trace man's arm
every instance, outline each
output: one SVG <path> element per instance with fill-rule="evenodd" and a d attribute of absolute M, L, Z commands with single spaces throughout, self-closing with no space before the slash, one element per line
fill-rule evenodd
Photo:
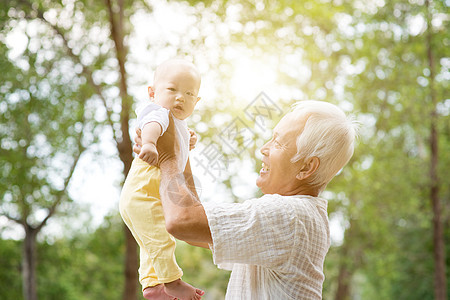
<path fill-rule="evenodd" d="M 183 173 L 186 183 L 189 189 L 194 195 L 197 198 L 199 198 L 197 191 L 195 187 L 195 183 L 191 168 L 189 156 L 187 162 L 185 169 Z"/>
<path fill-rule="evenodd" d="M 174 130 L 173 120 L 169 117 L 169 125 L 164 135 L 160 137 L 158 141 L 159 165 L 161 171 L 160 193 L 166 224 L 166 230 L 178 239 L 183 240 L 192 245 L 207 248 L 212 243 L 212 239 L 207 218 L 204 210 L 199 200 L 196 192 L 192 192 L 195 188 L 193 178 L 191 173 L 190 164 L 188 164 L 184 174 L 178 170 L 175 154 L 177 147 Z M 141 130 L 136 128 L 135 144 L 132 151 L 139 155 L 142 145 Z M 188 185 L 186 185 L 186 178 L 188 178 Z"/>
<path fill-rule="evenodd" d="M 210 249 L 209 245 L 208 243 L 194 242 L 188 241 L 184 241 L 190 245 L 198 247 L 207 248 L 205 249 Z"/>
<path fill-rule="evenodd" d="M 211 233 L 205 211 L 196 193 L 190 190 L 194 189 L 192 175 L 187 175 L 192 184 L 190 189 L 183 172 L 178 169 L 176 154 L 179 150 L 178 142 L 176 138 L 174 125 L 172 117 L 169 117 L 169 125 L 165 133 L 158 140 L 157 148 L 159 153 L 159 165 L 161 172 L 160 193 L 167 231 L 180 240 L 188 241 L 194 243 L 212 243 Z M 132 149 L 137 153 L 140 151 L 140 147 L 136 146 Z M 141 143 L 141 139 L 136 137 L 137 144 Z M 190 174 L 190 164 L 188 170 Z"/>
<path fill-rule="evenodd" d="M 160 163 L 161 174 L 160 193 L 165 219 L 167 231 L 178 239 L 205 246 L 213 241 L 205 211 L 198 198 L 195 192 L 192 192 L 186 181 L 184 174 L 179 172 L 175 157 L 171 157 Z M 161 141 L 157 144 L 162 144 Z"/>
<path fill-rule="evenodd" d="M 193 193 L 195 197 L 199 198 L 195 186 L 194 178 L 191 169 L 190 161 L 189 158 L 188 159 L 184 173 L 184 176 L 188 187 L 191 192 L 192 193 Z M 187 243 L 194 246 L 201 247 L 208 249 L 209 249 L 209 244 L 207 243 L 196 242 L 188 241 L 184 241 Z"/>

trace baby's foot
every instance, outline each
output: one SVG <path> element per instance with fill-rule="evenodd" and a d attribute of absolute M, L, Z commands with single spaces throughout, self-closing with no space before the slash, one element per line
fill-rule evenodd
<path fill-rule="evenodd" d="M 165 293 L 170 296 L 174 297 L 180 300 L 199 300 L 204 295 L 204 291 L 203 291 L 192 286 L 184 282 L 180 279 L 174 281 L 169 283 L 165 283 L 164 286 Z"/>
<path fill-rule="evenodd" d="M 143 296 L 145 299 L 154 300 L 174 300 L 177 298 L 168 295 L 165 293 L 163 284 L 158 284 L 158 285 L 150 287 L 145 288 L 143 291 Z"/>

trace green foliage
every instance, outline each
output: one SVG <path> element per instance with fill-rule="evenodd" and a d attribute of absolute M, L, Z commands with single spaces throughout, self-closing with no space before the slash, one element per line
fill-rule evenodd
<path fill-rule="evenodd" d="M 114 299 L 121 299 L 121 289 L 124 280 L 123 273 L 124 239 L 122 221 L 118 215 L 112 215 L 106 217 L 102 225 L 92 233 L 78 234 L 72 234 L 64 238 L 60 238 L 51 243 L 45 242 L 38 243 L 39 266 L 38 271 L 38 294 L 40 299 L 56 300 L 65 299 L 69 300 L 73 299 L 88 300 L 103 298 Z M 176 251 L 177 260 L 184 273 L 183 280 L 207 291 L 206 299 L 223 299 L 229 276 L 229 271 L 218 271 L 216 266 L 212 262 L 211 252 L 206 249 L 191 246 L 179 241 Z M 0 295 L 0 299 L 22 299 L 20 260 L 21 247 L 19 242 L 11 240 L 0 240 L 0 262 L 2 263 Z"/>
<path fill-rule="evenodd" d="M 247 47 L 254 57 L 263 57 L 269 53 L 279 64 L 279 84 L 301 91 L 301 99 L 312 98 L 336 103 L 356 113 L 361 124 L 361 134 L 354 157 L 346 168 L 330 184 L 325 195 L 329 200 L 330 218 L 341 216 L 346 231 L 343 245 L 333 245 L 326 261 L 326 278 L 324 294 L 329 298 L 335 297 L 340 266 L 345 265 L 351 277 L 351 293 L 355 298 L 362 294 L 363 299 L 427 299 L 433 296 L 433 276 L 432 215 L 429 197 L 429 170 L 430 162 L 429 144 L 431 112 L 436 108 L 431 102 L 430 95 L 433 87 L 437 98 L 440 157 L 438 162 L 443 216 L 446 227 L 444 234 L 448 240 L 449 200 L 447 168 L 449 164 L 449 124 L 448 79 L 449 39 L 447 5 L 442 1 L 433 2 L 430 11 L 432 28 L 426 28 L 427 10 L 423 3 L 396 1 L 383 3 L 350 1 L 275 1 L 215 1 L 210 7 L 226 22 L 230 22 L 236 30 L 230 29 L 234 45 Z M 432 56 L 436 69 L 434 86 L 430 86 L 430 71 L 428 66 L 427 35 L 431 32 Z M 302 74 L 286 67 L 287 57 L 295 57 L 298 70 L 305 65 L 311 74 Z M 293 99 L 284 99 L 288 104 Z M 257 161 L 251 154 L 250 159 Z"/>
<path fill-rule="evenodd" d="M 343 36 L 344 42 L 351 46 L 345 48 L 345 56 L 354 67 L 361 63 L 361 70 L 347 77 L 345 99 L 353 104 L 355 110 L 360 113 L 362 123 L 361 136 L 355 156 L 350 165 L 329 187 L 334 192 L 344 191 L 348 196 L 339 201 L 336 210 L 345 212 L 351 227 L 359 232 L 357 237 L 345 238 L 345 243 L 349 243 L 364 253 L 363 258 L 356 268 L 358 275 L 365 278 L 361 291 L 365 299 L 387 298 L 392 299 L 433 299 L 433 270 L 432 215 L 429 197 L 429 174 L 430 154 L 428 149 L 431 113 L 434 108 L 430 96 L 430 82 L 426 44 L 426 28 L 414 34 L 408 21 L 412 16 L 426 17 L 426 11 L 424 6 L 392 1 L 374 11 L 363 12 L 360 17 L 355 17 L 354 10 L 348 13 L 353 16 L 352 24 L 366 29 L 353 36 Z M 431 28 L 433 39 L 433 53 L 437 74 L 447 74 L 442 61 L 449 54 L 444 44 L 448 33 L 443 25 Z M 441 147 L 448 145 L 448 119 L 448 101 L 441 92 L 449 85 L 437 75 L 434 86 L 438 96 L 438 105 L 447 105 L 438 120 L 439 124 Z M 440 168 L 449 164 L 449 156 L 442 152 L 439 161 Z M 441 171 L 440 176 L 442 189 L 449 185 L 448 177 Z M 440 195 L 444 205 L 448 205 L 448 193 L 443 190 Z M 433 18 L 438 18 L 439 8 L 437 4 L 432 11 Z M 448 209 L 442 212 L 448 215 Z"/>
<path fill-rule="evenodd" d="M 124 245 L 123 226 L 120 217 L 116 216 L 105 217 L 105 222 L 94 232 L 87 234 L 79 234 L 72 237 L 57 239 L 52 244 L 45 242 L 38 242 L 38 254 L 39 260 L 38 271 L 38 293 L 39 299 L 60 300 L 83 299 L 88 300 L 106 297 L 110 299 L 121 299 L 121 287 L 123 283 L 123 265 Z M 13 240 L 0 240 L 0 260 L 2 265 L 0 295 L 0 299 L 23 299 L 21 284 L 21 243 Z"/>
<path fill-rule="evenodd" d="M 96 299 L 101 298 L 120 299 L 123 282 L 123 269 L 124 241 L 122 222 L 118 215 L 107 217 L 102 225 L 93 233 L 58 240 L 51 244 L 45 243 L 41 244 L 39 248 L 40 263 L 38 272 L 39 276 L 39 295 L 41 299 Z"/>
<path fill-rule="evenodd" d="M 49 40 L 44 31 L 36 30 L 33 34 L 33 24 L 28 24 L 21 34 L 21 38 L 27 41 L 27 47 L 21 52 L 9 50 L 4 38 L 0 39 L 1 63 L 4 71 L 0 75 L 1 82 L 0 89 L 0 127 L 2 171 L 4 180 L 0 186 L 0 202 L 3 212 L 15 220 L 25 220 L 33 226 L 38 226 L 42 219 L 34 217 L 39 210 L 50 210 L 55 204 L 68 201 L 66 189 L 76 163 L 87 145 L 93 142 L 94 138 L 84 133 L 84 130 L 92 130 L 96 124 L 86 122 L 86 118 L 91 112 L 84 105 L 93 92 L 85 89 L 85 83 L 76 79 L 76 72 L 70 69 L 73 65 L 58 53 L 49 49 Z M 15 19 L 3 25 L 2 37 L 16 24 Z"/>
<path fill-rule="evenodd" d="M 206 292 L 205 299 L 223 299 L 225 295 L 225 291 L 229 280 L 230 272 L 223 270 L 218 270 L 216 266 L 213 264 L 211 251 L 207 249 L 191 246 L 183 242 L 177 242 L 176 254 L 177 262 L 182 269 L 184 274 L 182 279 L 187 282 L 197 287 L 202 289 Z"/>
<path fill-rule="evenodd" d="M 0 299 L 22 299 L 21 269 L 21 254 L 20 243 L 16 241 L 12 240 L 4 240 L 0 239 L 0 263 L 1 267 L 0 276 L 0 280 L 2 283 L 0 286 Z"/>

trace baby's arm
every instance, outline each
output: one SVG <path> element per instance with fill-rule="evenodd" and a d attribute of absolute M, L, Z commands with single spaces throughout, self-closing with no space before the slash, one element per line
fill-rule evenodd
<path fill-rule="evenodd" d="M 151 165 L 156 165 L 158 161 L 158 153 L 156 148 L 156 144 L 158 139 L 162 132 L 162 128 L 160 124 L 156 122 L 151 122 L 144 125 L 141 136 L 142 140 L 142 146 L 141 151 L 139 155 L 139 158 L 145 161 Z"/>

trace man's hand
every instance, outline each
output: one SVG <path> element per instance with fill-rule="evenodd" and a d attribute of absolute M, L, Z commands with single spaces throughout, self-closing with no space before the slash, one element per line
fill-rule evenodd
<path fill-rule="evenodd" d="M 158 156 L 158 161 L 155 165 L 159 167 L 164 161 L 172 160 L 176 161 L 176 153 L 179 153 L 179 145 L 175 133 L 175 129 L 173 120 L 171 116 L 169 116 L 169 125 L 166 131 L 158 140 L 157 147 Z M 133 151 L 140 156 L 140 152 L 143 150 L 141 135 L 141 131 L 138 127 L 136 130 L 136 135 L 134 139 L 135 143 L 136 143 L 133 147 Z"/>
<path fill-rule="evenodd" d="M 188 130 L 190 134 L 189 147 L 189 151 L 193 150 L 194 149 L 198 139 L 196 134 L 193 130 L 192 131 L 189 127 Z"/>
<path fill-rule="evenodd" d="M 136 135 L 134 139 L 135 143 L 133 146 L 133 152 L 134 152 L 138 155 L 140 155 L 141 147 L 142 149 L 141 129 L 138 127 L 136 127 Z"/>
<path fill-rule="evenodd" d="M 148 144 L 145 144 L 141 147 L 139 155 L 139 158 L 151 165 L 156 165 L 158 162 L 158 152 L 155 144 L 151 143 L 146 143 Z"/>

